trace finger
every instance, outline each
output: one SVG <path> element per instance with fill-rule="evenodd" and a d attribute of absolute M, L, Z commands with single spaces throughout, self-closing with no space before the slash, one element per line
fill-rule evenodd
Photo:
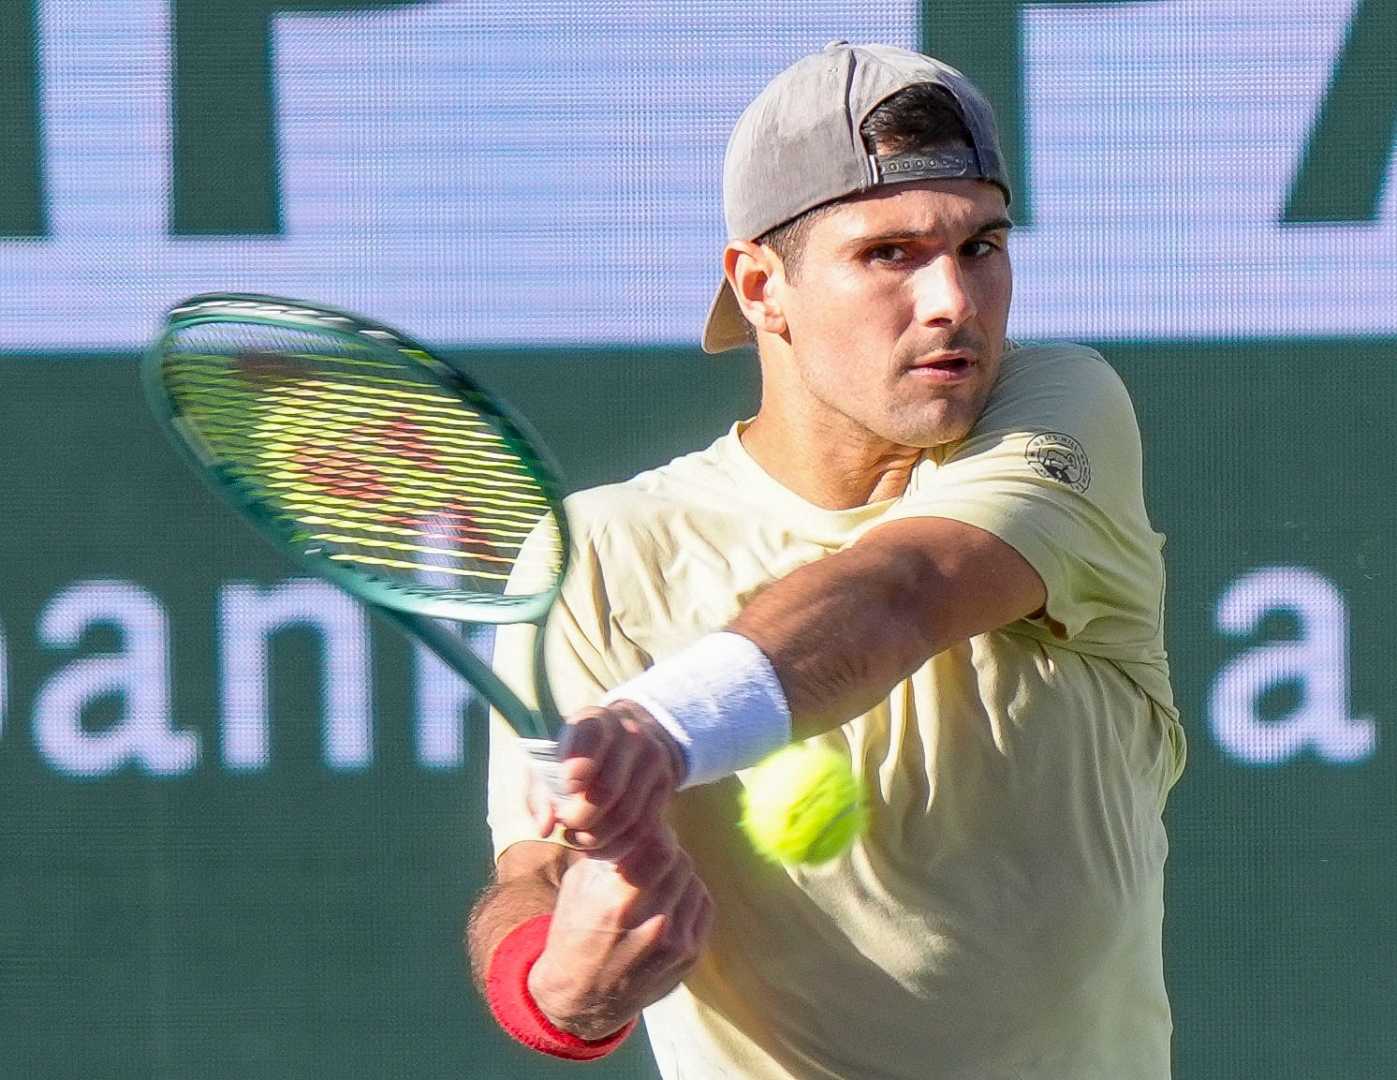
<path fill-rule="evenodd" d="M 668 914 L 672 919 L 690 883 L 696 879 L 691 859 L 681 847 L 675 845 L 673 858 L 667 868 L 651 884 L 640 890 L 635 908 L 635 918 L 645 918 L 657 914 Z M 672 921 L 669 927 L 671 934 L 675 928 Z"/>
<path fill-rule="evenodd" d="M 690 880 L 689 884 L 675 909 L 674 921 L 676 938 L 694 960 L 700 953 L 712 930 L 714 914 L 714 905 L 710 894 L 700 878 L 695 874 Z"/>
<path fill-rule="evenodd" d="M 639 920 L 628 932 L 628 936 L 639 946 L 638 953 L 641 961 L 633 966 L 637 968 L 661 969 L 665 967 L 663 951 L 657 948 L 664 939 L 672 923 L 672 915 L 668 913 L 656 913 Z"/>
<path fill-rule="evenodd" d="M 664 805 L 673 794 L 676 777 L 670 752 L 654 728 L 639 725 L 629 718 L 624 718 L 628 737 L 616 740 L 615 747 L 625 745 L 631 752 L 626 773 L 615 781 L 619 786 L 614 799 L 610 798 L 610 775 L 594 794 L 587 797 L 598 805 L 599 811 L 591 820 L 583 815 L 568 823 L 579 830 L 594 833 L 600 842 L 611 843 L 636 827 L 647 828 L 658 818 Z M 604 819 L 604 824 L 599 828 L 595 823 Z"/>
<path fill-rule="evenodd" d="M 672 948 L 672 915 L 656 914 L 627 936 L 638 939 L 642 946 L 631 963 L 632 977 L 643 981 L 648 985 L 647 996 L 654 998 L 665 996 L 680 984 L 692 965 L 692 959 L 682 956 Z"/>
<path fill-rule="evenodd" d="M 653 988 L 660 994 L 666 993 L 681 981 L 697 960 L 701 950 L 680 927 L 677 912 L 657 912 L 642 921 L 627 934 L 641 945 L 632 966 L 632 973 L 642 973 L 657 985 Z"/>
<path fill-rule="evenodd" d="M 650 750 L 642 768 L 633 773 L 629 787 L 630 796 L 624 808 L 613 812 L 618 837 L 634 831 L 644 832 L 660 825 L 665 808 L 674 794 L 673 773 L 666 749 L 656 741 L 649 744 Z"/>
<path fill-rule="evenodd" d="M 599 836 L 593 833 L 580 834 L 593 853 L 599 857 L 616 861 L 624 860 L 628 851 L 638 845 L 649 843 L 653 834 L 658 830 L 669 831 L 662 821 L 662 813 L 671 793 L 666 783 L 652 785 L 641 801 L 633 805 L 631 800 L 627 800 L 627 812 L 628 822 L 622 822 L 615 834 Z"/>
<path fill-rule="evenodd" d="M 681 849 L 667 826 L 634 837 L 633 841 L 623 853 L 614 858 L 610 856 L 593 856 L 612 863 L 625 883 L 640 893 L 649 891 L 668 874 Z"/>
<path fill-rule="evenodd" d="M 575 832 L 592 834 L 600 841 L 625 831 L 633 822 L 635 811 L 626 809 L 636 780 L 634 773 L 649 757 L 645 750 L 648 740 L 643 736 L 628 733 L 613 738 L 608 742 L 604 757 L 598 760 L 595 772 L 582 788 L 560 802 L 558 809 L 559 820 Z"/>
<path fill-rule="evenodd" d="M 552 833 L 556 823 L 554 808 L 554 797 L 544 777 L 532 766 L 526 766 L 529 772 L 525 795 L 527 810 L 541 838 L 546 837 Z"/>
<path fill-rule="evenodd" d="M 537 809 L 533 810 L 533 822 L 540 838 L 547 838 L 554 832 L 557 823 L 551 799 L 542 799 L 537 804 Z"/>
<path fill-rule="evenodd" d="M 569 718 L 560 736 L 558 754 L 563 791 L 581 790 L 578 781 L 585 783 L 595 769 L 596 762 L 604 755 L 615 728 L 604 710 L 590 709 Z"/>
<path fill-rule="evenodd" d="M 560 761 L 576 754 L 586 755 L 592 752 L 605 742 L 607 735 L 605 728 L 600 722 L 605 720 L 608 714 L 606 709 L 598 706 L 583 709 L 567 717 L 559 737 L 557 756 Z"/>

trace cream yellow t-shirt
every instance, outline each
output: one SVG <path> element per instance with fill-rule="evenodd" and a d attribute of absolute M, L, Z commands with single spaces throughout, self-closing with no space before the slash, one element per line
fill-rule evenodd
<path fill-rule="evenodd" d="M 574 562 L 547 630 L 547 670 L 564 712 L 595 702 L 604 691 L 731 620 L 754 593 L 797 567 L 847 546 L 878 523 L 918 515 L 954 518 L 988 530 L 1018 549 L 1048 587 L 1046 615 L 959 643 L 925 663 L 874 709 L 820 738 L 847 751 L 868 784 L 870 828 L 848 855 L 822 867 L 782 869 L 757 858 L 736 825 L 741 776 L 679 794 L 670 819 L 716 901 L 716 927 L 702 960 L 676 991 L 646 1011 L 646 1027 L 665 1080 L 1161 1080 L 1169 1075 L 1171 1021 L 1161 959 L 1162 883 L 1167 844 L 1160 813 L 1185 756 L 1162 643 L 1163 537 L 1151 529 L 1142 498 L 1141 447 L 1132 405 L 1118 377 L 1097 354 L 1077 345 L 1011 347 L 981 419 L 965 441 L 927 453 L 900 498 L 844 511 L 816 508 L 772 480 L 741 447 L 740 424 L 710 447 L 619 484 L 580 493 L 568 501 Z M 489 811 L 496 853 L 533 833 L 524 808 L 525 767 L 508 727 L 492 719 Z M 531 630 L 512 628 L 498 634 L 495 665 L 516 686 L 527 681 Z"/>

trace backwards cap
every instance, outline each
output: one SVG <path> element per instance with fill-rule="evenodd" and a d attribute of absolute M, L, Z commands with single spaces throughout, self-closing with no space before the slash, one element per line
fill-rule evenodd
<path fill-rule="evenodd" d="M 818 205 L 894 183 L 933 179 L 978 178 L 998 184 L 1009 199 L 1008 178 L 990 105 L 977 88 L 958 71 L 928 56 L 886 45 L 853 45 L 840 41 L 802 59 L 775 77 L 742 113 L 730 137 L 724 161 L 724 211 L 729 239 L 753 240 Z M 923 83 L 947 90 L 970 136 L 970 148 L 948 147 L 930 154 L 913 153 L 879 156 L 868 153 L 859 130 L 869 113 L 896 92 Z M 725 279 L 710 309 L 701 342 L 706 352 L 717 353 L 749 343 L 747 324 Z"/>

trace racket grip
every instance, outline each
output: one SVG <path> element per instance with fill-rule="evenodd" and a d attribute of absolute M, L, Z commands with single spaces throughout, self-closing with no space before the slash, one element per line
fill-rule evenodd
<path fill-rule="evenodd" d="M 520 738 L 519 743 L 536 771 L 543 779 L 552 795 L 556 798 L 563 794 L 562 787 L 561 764 L 557 756 L 558 744 L 555 740 L 529 738 Z"/>
<path fill-rule="evenodd" d="M 535 771 L 544 781 L 556 805 L 559 800 L 566 797 L 562 790 L 561 762 L 558 757 L 559 744 L 554 740 L 519 737 L 519 742 Z M 614 870 L 616 865 L 607 861 L 602 861 Z"/>

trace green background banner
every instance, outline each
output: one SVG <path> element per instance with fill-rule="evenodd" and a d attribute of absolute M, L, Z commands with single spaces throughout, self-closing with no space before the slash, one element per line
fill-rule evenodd
<path fill-rule="evenodd" d="M 318 632 L 291 627 L 271 638 L 270 754 L 263 767 L 235 769 L 220 757 L 219 595 L 231 581 L 277 586 L 289 571 L 174 460 L 144 411 L 131 358 L 24 358 L 0 367 L 10 440 L 4 628 L 9 671 L 0 761 L 0 1029 L 6 1033 L 3 1075 L 47 1077 L 544 1076 L 551 1070 L 510 1047 L 484 1017 L 469 987 L 459 941 L 466 906 L 487 875 L 480 731 L 460 713 L 460 761 L 425 763 L 415 659 L 387 626 L 372 627 L 372 756 L 349 768 L 328 763 L 322 692 L 327 680 Z M 1203 346 L 1119 345 L 1105 349 L 1134 393 L 1147 447 L 1147 487 L 1157 527 L 1169 533 L 1170 651 L 1190 741 L 1190 768 L 1172 800 L 1167 965 L 1176 1011 L 1178 1077 L 1387 1076 L 1397 1059 L 1389 1017 L 1397 1003 L 1393 799 L 1397 776 L 1384 713 L 1394 688 L 1384 627 L 1397 515 L 1384 480 L 1396 462 L 1387 414 L 1397 388 L 1397 342 L 1304 341 Z M 581 485 L 613 479 L 715 436 L 755 402 L 753 361 L 679 351 L 480 353 L 458 358 L 520 403 Z M 201 760 L 174 776 L 153 776 L 133 763 L 78 780 L 40 750 L 32 727 L 73 665 L 134 652 L 133 634 L 102 618 L 102 581 L 147 598 L 130 625 L 164 619 L 170 726 L 200 737 Z M 1318 736 L 1276 765 L 1252 766 L 1225 752 L 1208 722 L 1217 683 L 1253 652 L 1310 642 L 1296 663 L 1264 658 L 1256 715 L 1278 731 L 1323 708 L 1325 662 L 1343 663 L 1352 683 L 1343 704 L 1378 721 L 1376 749 L 1341 767 L 1320 753 Z M 1219 598 L 1265 567 L 1289 568 L 1299 601 L 1261 604 L 1254 632 L 1229 636 L 1217 627 Z M 166 719 L 141 714 L 141 694 L 94 692 L 81 711 L 85 730 Z M 40 628 L 75 589 L 96 614 L 70 647 L 45 646 Z M 1325 655 L 1326 619 L 1346 622 L 1337 657 Z M 1312 575 L 1328 583 L 1336 607 L 1316 612 Z M 624 1059 L 643 1077 L 648 1066 L 639 1040 Z M 1307 721 L 1342 732 L 1347 713 Z"/>
<path fill-rule="evenodd" d="M 973 71 L 996 99 L 1016 168 L 1016 336 L 1070 336 L 1100 348 L 1131 388 L 1146 443 L 1146 490 L 1155 526 L 1168 535 L 1168 645 L 1189 745 L 1189 768 L 1171 800 L 1166 952 L 1180 1080 L 1300 1080 L 1397 1076 L 1397 758 L 1391 731 L 1397 676 L 1389 656 L 1397 383 L 1397 192 L 1392 181 L 1397 24 L 1380 0 L 812 5 L 778 0 L 759 31 L 739 4 L 637 0 L 632 9 L 578 12 L 481 0 L 222 2 L 0 0 L 0 424 L 5 475 L 0 587 L 0 1079 L 525 1078 L 576 1074 L 517 1048 L 490 1023 L 470 987 L 461 943 L 466 910 L 489 874 L 479 703 L 435 661 L 324 585 L 299 576 L 188 475 L 147 414 L 135 372 L 161 308 L 202 289 L 272 291 L 341 304 L 403 326 L 502 391 L 540 430 L 576 488 L 619 479 L 711 441 L 758 401 L 753 357 L 706 357 L 690 346 L 716 279 L 721 145 L 740 105 L 774 69 L 834 36 L 923 44 Z M 642 1039 L 590 1074 L 652 1077 Z"/>

